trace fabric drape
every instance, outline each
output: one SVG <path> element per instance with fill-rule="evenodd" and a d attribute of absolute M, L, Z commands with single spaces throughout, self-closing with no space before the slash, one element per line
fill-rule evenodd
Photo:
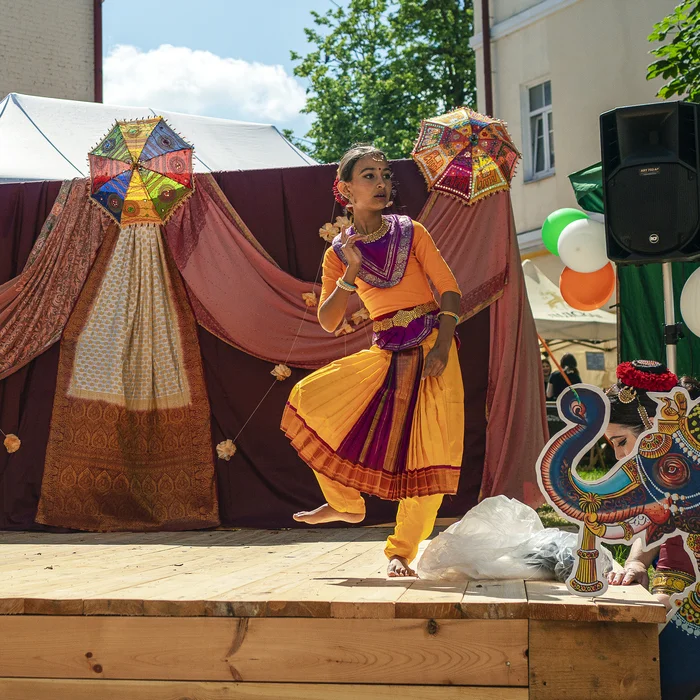
<path fill-rule="evenodd" d="M 535 463 L 548 437 L 541 365 L 536 329 L 526 294 L 516 239 L 509 194 L 505 191 L 484 199 L 476 206 L 466 208 L 454 199 L 432 196 L 421 217 L 447 261 L 469 258 L 469 266 L 453 266 L 462 291 L 461 314 L 464 319 L 489 306 L 491 328 L 488 378 L 486 448 L 481 497 L 503 494 L 535 507 L 544 502 L 537 485 Z"/>
<path fill-rule="evenodd" d="M 305 376 L 306 370 L 294 369 L 290 378 L 271 387 L 270 364 L 228 345 L 200 327 L 198 335 L 211 411 L 212 445 L 239 434 L 237 454 L 228 462 L 218 459 L 216 466 L 221 522 L 231 526 L 276 527 L 294 526 L 290 513 L 318 505 L 320 492 L 312 473 L 298 458 L 278 426 L 291 385 Z M 340 214 L 328 194 L 334 178 L 334 166 L 213 174 L 216 182 L 262 248 L 278 267 L 301 280 L 316 280 L 326 243 L 318 237 L 318 228 Z M 0 528 L 36 528 L 34 521 L 43 471 L 59 357 L 58 344 L 0 382 L 0 428 L 30 437 L 13 456 L 0 450 Z M 458 495 L 445 497 L 440 515 L 459 516 L 476 503 L 483 468 L 486 437 L 485 401 L 488 376 L 490 321 L 488 309 L 474 315 L 459 326 L 463 342 L 459 351 L 465 390 L 465 445 Z M 0 284 L 20 273 L 61 186 L 57 183 L 26 183 L 0 185 L 0 245 L 9 255 L 0 257 Z M 397 210 L 416 219 L 427 197 L 423 180 L 411 160 L 392 163 L 398 190 Z M 396 506 L 375 498 L 367 498 L 367 524 L 393 521 Z M 444 255 L 446 248 L 428 221 L 428 227 Z M 468 277 L 478 268 L 474 264 L 464 273 Z M 518 461 L 511 467 L 519 471 L 522 463 Z M 459 280 L 465 294 L 470 287 Z M 351 337 L 343 336 L 344 348 Z M 271 325 L 265 333 L 276 332 Z M 475 298 L 486 298 L 481 291 Z"/>
<path fill-rule="evenodd" d="M 116 224 L 110 222 L 88 203 L 87 181 L 76 180 L 64 183 L 35 243 L 21 274 L 0 285 L 0 379 L 4 378 L 41 354 L 59 339 L 93 263 L 106 231 L 116 229 Z"/>
<path fill-rule="evenodd" d="M 135 226 L 108 234 L 63 334 L 54 403 L 37 519 L 37 523 L 84 530 L 181 530 L 211 527 L 219 524 L 208 403 L 195 324 L 178 272 L 162 243 L 158 226 Z"/>

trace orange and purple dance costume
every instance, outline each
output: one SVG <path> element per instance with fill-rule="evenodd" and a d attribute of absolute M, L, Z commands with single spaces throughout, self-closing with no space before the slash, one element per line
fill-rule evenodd
<path fill-rule="evenodd" d="M 282 428 L 303 460 L 313 469 L 328 504 L 339 512 L 364 514 L 363 492 L 399 502 L 396 531 L 388 539 L 385 555 L 415 559 L 420 542 L 431 533 L 444 494 L 456 494 L 462 460 L 464 424 L 463 389 L 456 344 L 453 339 L 446 368 L 441 376 L 422 379 L 424 359 L 438 338 L 438 307 L 428 277 L 441 296 L 447 291 L 461 293 L 455 279 L 425 228 L 408 217 L 391 215 L 389 230 L 377 240 L 356 243 L 364 259 L 357 281 L 358 293 L 373 320 L 374 340 L 371 348 L 340 359 L 307 376 L 292 389 L 282 420 Z M 323 263 L 321 307 L 346 271 L 339 237 L 327 251 Z"/>

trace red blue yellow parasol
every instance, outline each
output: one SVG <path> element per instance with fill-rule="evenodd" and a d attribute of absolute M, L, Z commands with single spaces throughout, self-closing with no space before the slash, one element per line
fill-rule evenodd
<path fill-rule="evenodd" d="M 117 121 L 109 133 L 89 154 L 91 181 L 91 198 L 122 226 L 138 223 L 164 223 L 173 212 L 194 190 L 192 163 L 193 148 L 169 127 L 161 117 L 147 119 L 130 121 Z"/>

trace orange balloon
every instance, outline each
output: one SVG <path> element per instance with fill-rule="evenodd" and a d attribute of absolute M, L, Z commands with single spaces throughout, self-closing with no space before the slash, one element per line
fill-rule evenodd
<path fill-rule="evenodd" d="M 610 300 L 615 288 L 615 272 L 611 263 L 607 263 L 604 267 L 597 271 L 589 273 L 579 273 L 567 267 L 561 274 L 559 286 L 562 297 L 572 308 L 583 311 L 590 311 L 598 309 L 605 305 Z"/>

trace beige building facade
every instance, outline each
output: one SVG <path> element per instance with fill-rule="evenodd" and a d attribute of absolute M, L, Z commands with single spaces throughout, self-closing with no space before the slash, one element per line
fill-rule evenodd
<path fill-rule="evenodd" d="M 95 80 L 95 21 L 96 3 L 92 0 L 0 0 L 0 99 L 11 92 L 75 100 L 94 101 L 96 97 Z M 102 43 L 98 37 L 98 50 Z"/>
<path fill-rule="evenodd" d="M 490 16 L 493 104 L 493 115 L 504 120 L 523 156 L 511 191 L 521 253 L 525 254 L 542 250 L 540 229 L 547 215 L 558 208 L 577 205 L 567 176 L 600 160 L 598 117 L 601 113 L 619 106 L 657 101 L 655 95 L 662 82 L 646 80 L 646 68 L 653 58 L 648 54 L 652 46 L 647 40 L 654 24 L 670 13 L 677 4 L 677 0 L 490 0 Z M 485 111 L 481 3 L 475 0 L 475 35 L 471 42 L 476 54 L 478 107 Z"/>

